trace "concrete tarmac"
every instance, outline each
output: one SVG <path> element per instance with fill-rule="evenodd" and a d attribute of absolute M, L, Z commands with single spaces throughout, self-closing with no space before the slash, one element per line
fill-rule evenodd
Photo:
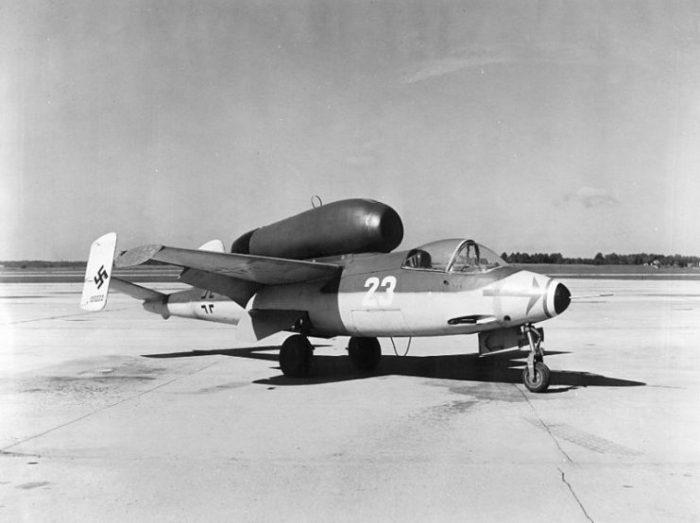
<path fill-rule="evenodd" d="M 0 284 L 0 521 L 360 521 L 700 521 L 700 281 L 566 280 L 574 296 L 614 292 L 612 297 L 580 299 L 562 316 L 543 323 L 553 383 L 548 394 L 530 394 L 520 382 L 525 352 L 478 359 L 476 337 L 414 338 L 408 357 L 395 356 L 389 340 L 382 340 L 384 357 L 377 372 L 369 376 L 354 371 L 345 355 L 346 338 L 316 340 L 315 377 L 300 381 L 283 378 L 276 362 L 281 334 L 252 347 L 235 341 L 235 327 L 147 314 L 133 299 L 112 293 L 107 311 L 92 315 L 78 310 L 80 284 Z M 175 289 L 176 284 L 153 284 L 158 289 Z"/>

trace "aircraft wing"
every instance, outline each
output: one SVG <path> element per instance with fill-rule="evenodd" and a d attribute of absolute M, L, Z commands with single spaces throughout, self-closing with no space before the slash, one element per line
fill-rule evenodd
<path fill-rule="evenodd" d="M 115 267 L 127 267 L 142 264 L 151 260 L 177 266 L 262 285 L 277 285 L 329 279 L 338 274 L 343 268 L 339 265 L 298 260 L 229 253 L 212 252 L 169 247 L 160 245 L 147 245 L 125 251 L 116 258 Z"/>

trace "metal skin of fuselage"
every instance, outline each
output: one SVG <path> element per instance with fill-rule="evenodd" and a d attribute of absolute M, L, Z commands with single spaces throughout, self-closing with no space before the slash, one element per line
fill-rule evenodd
<path fill-rule="evenodd" d="M 505 265 L 477 272 L 464 273 L 406 267 L 402 266 L 408 251 L 385 254 L 365 254 L 347 255 L 319 260 L 344 266 L 340 277 L 331 282 L 290 284 L 262 288 L 249 302 L 247 310 L 302 310 L 307 312 L 308 318 L 305 334 L 320 337 L 348 336 L 363 337 L 393 337 L 459 335 L 536 323 L 554 317 L 565 309 L 556 300 L 557 289 L 565 288 L 557 280 L 532 272 Z M 245 312 L 239 305 L 224 296 L 196 289 L 170 294 L 166 302 L 145 302 L 143 308 L 165 316 L 174 315 L 233 324 L 237 324 Z M 469 321 L 449 322 L 456 318 L 469 318 Z"/>

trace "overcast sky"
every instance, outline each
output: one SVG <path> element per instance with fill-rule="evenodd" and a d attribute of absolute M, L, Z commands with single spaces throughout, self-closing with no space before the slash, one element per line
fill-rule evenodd
<path fill-rule="evenodd" d="M 0 1 L 0 259 L 85 259 L 92 240 L 104 232 L 118 231 L 122 250 L 147 242 L 194 248 L 214 237 L 229 243 L 241 233 L 310 208 L 310 197 L 316 193 L 326 202 L 353 197 L 375 198 L 394 207 L 404 219 L 404 248 L 444 237 L 471 237 L 499 251 L 556 251 L 568 256 L 592 256 L 599 251 L 700 254 L 700 6 L 694 2 L 543 1 L 533 2 L 247 1 L 118 1 L 52 2 Z"/>

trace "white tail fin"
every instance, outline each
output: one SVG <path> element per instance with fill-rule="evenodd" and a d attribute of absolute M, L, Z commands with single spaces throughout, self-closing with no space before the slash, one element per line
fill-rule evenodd
<path fill-rule="evenodd" d="M 208 242 L 199 247 L 198 250 L 225 253 L 225 246 L 221 240 L 215 239 Z"/>
<path fill-rule="evenodd" d="M 104 235 L 93 242 L 91 246 L 89 257 L 87 265 L 80 307 L 84 310 L 93 312 L 102 310 L 106 306 L 117 239 L 116 233 L 112 232 Z"/>

